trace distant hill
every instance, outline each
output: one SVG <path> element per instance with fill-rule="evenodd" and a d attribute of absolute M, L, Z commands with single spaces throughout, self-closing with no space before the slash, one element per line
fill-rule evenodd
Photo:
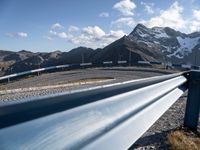
<path fill-rule="evenodd" d="M 200 32 L 196 32 L 189 34 L 182 33 L 168 27 L 158 27 L 148 28 L 141 24 L 138 24 L 130 34 L 119 39 L 110 44 L 103 48 L 99 48 L 95 50 L 90 48 L 85 47 L 81 47 L 75 48 L 68 52 L 62 52 L 58 50 L 53 52 L 47 53 L 35 53 L 26 50 L 22 50 L 18 52 L 14 52 L 10 51 L 0 50 L 0 68 L 4 67 L 4 71 L 8 74 L 11 73 L 24 71 L 34 69 L 41 67 L 45 67 L 57 65 L 77 63 L 85 62 L 101 63 L 103 61 L 112 61 L 116 64 L 118 60 L 126 60 L 132 64 L 136 64 L 138 60 L 155 61 L 162 61 L 166 62 L 192 64 L 200 65 L 200 60 L 198 59 L 200 55 Z"/>

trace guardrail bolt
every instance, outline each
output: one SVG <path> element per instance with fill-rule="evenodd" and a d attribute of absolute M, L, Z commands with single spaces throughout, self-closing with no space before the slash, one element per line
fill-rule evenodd
<path fill-rule="evenodd" d="M 187 100 L 185 116 L 184 121 L 184 126 L 188 128 L 193 131 L 197 131 L 197 128 L 199 119 L 200 101 L 200 71 L 191 71 L 188 80 L 188 96 Z"/>

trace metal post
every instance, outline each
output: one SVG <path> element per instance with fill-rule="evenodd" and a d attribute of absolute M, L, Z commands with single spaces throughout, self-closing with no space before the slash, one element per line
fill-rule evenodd
<path fill-rule="evenodd" d="M 189 78 L 189 82 L 188 86 L 189 86 L 187 102 L 185 115 L 184 122 L 184 126 L 192 130 L 192 131 L 196 131 L 197 129 L 199 117 L 200 103 L 200 71 L 191 71 L 190 74 Z"/>

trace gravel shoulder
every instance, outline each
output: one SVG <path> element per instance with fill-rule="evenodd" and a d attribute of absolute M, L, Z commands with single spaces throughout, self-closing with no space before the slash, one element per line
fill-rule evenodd
<path fill-rule="evenodd" d="M 180 127 L 183 125 L 184 116 L 186 104 L 187 94 L 185 94 L 174 103 L 171 108 L 167 110 L 147 132 L 135 143 L 130 147 L 130 150 L 169 150 L 169 146 L 167 142 L 167 135 L 171 132 Z"/>

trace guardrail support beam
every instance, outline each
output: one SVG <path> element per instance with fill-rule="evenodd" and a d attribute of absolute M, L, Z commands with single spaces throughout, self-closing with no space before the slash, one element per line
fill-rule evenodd
<path fill-rule="evenodd" d="M 184 126 L 188 128 L 193 131 L 197 131 L 197 128 L 199 119 L 200 101 L 200 71 L 191 71 L 190 74 L 188 83 L 189 88 L 188 92 L 188 96 L 187 100 L 186 109 L 184 121 Z"/>

